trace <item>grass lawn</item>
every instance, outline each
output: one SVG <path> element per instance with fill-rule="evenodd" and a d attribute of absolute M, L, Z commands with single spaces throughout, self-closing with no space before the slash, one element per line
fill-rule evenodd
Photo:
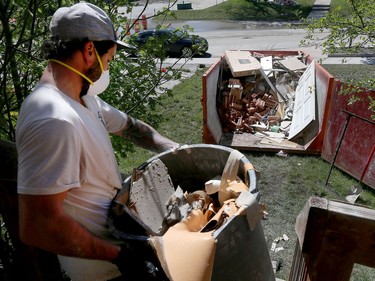
<path fill-rule="evenodd" d="M 307 17 L 311 11 L 314 4 L 315 0 L 297 0 L 298 5 L 294 6 L 282 5 L 278 5 L 264 1 L 257 2 L 248 0 L 228 0 L 224 2 L 202 10 L 181 10 L 173 11 L 172 15 L 165 17 L 170 21 L 174 19 L 177 20 L 227 20 L 250 21 L 296 21 Z M 334 9 L 341 5 L 343 13 L 348 12 L 348 4 L 343 0 L 331 0 L 331 9 Z M 160 18 L 165 19 L 164 16 Z"/>
<path fill-rule="evenodd" d="M 178 10 L 174 13 L 177 20 L 257 20 L 257 21 L 261 20 L 265 21 L 272 20 L 279 20 L 290 21 L 297 20 L 301 17 L 305 17 L 310 13 L 314 0 L 302 0 L 297 2 L 301 5 L 295 6 L 283 6 L 265 2 L 265 1 L 256 2 L 243 0 L 229 0 L 225 2 L 203 10 Z"/>

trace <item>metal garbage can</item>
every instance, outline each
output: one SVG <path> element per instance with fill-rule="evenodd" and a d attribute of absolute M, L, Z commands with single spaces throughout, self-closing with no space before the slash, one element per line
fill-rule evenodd
<path fill-rule="evenodd" d="M 233 217 L 217 230 L 212 233 L 216 241 L 216 246 L 213 270 L 211 280 L 216 281 L 238 280 L 243 281 L 259 280 L 266 281 L 275 280 L 269 253 L 260 220 L 256 222 L 255 227 L 250 228 L 249 215 L 241 215 Z M 175 188 L 179 185 L 184 191 L 193 192 L 203 187 L 207 181 L 222 173 L 229 156 L 234 149 L 218 145 L 202 144 L 184 146 L 176 151 L 166 151 L 151 158 L 139 166 L 138 169 L 143 169 L 156 159 L 160 159 L 165 165 Z M 259 198 L 259 193 L 257 185 L 257 174 L 255 169 L 247 169 L 251 164 L 249 160 L 244 156 L 240 160 L 238 176 L 244 181 L 249 188 L 249 192 L 253 194 L 257 200 L 255 200 L 257 205 Z M 127 221 L 123 223 L 128 225 L 127 230 L 122 229 L 121 232 L 128 232 L 124 236 L 138 234 L 132 231 Z M 131 176 L 124 181 L 124 190 L 130 189 L 131 181 Z M 120 192 L 118 196 L 122 196 Z M 138 224 L 143 224 L 138 221 Z"/>

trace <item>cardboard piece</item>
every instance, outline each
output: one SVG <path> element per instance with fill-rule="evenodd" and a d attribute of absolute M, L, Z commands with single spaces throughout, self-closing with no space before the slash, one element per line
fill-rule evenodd
<path fill-rule="evenodd" d="M 288 57 L 280 61 L 281 64 L 286 68 L 292 71 L 301 70 L 303 70 L 307 68 L 307 65 L 305 64 L 300 60 L 297 57 L 293 56 L 292 57 Z"/>
<path fill-rule="evenodd" d="M 257 74 L 258 70 L 262 67 L 259 61 L 254 57 L 253 57 L 249 51 L 231 51 L 227 50 L 226 52 L 225 50 L 225 57 L 228 65 L 232 73 L 233 77 L 240 77 L 253 75 Z"/>

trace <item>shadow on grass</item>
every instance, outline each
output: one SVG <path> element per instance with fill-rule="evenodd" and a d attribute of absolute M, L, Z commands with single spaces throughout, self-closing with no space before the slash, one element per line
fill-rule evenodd
<path fill-rule="evenodd" d="M 209 8 L 201 10 L 177 11 L 175 12 L 176 20 L 225 20 L 248 21 L 295 21 L 308 16 L 312 8 L 312 5 L 298 5 L 294 6 L 288 5 L 278 5 L 273 3 L 263 2 L 256 3 L 251 0 L 245 0 L 243 1 L 227 1 Z"/>
<path fill-rule="evenodd" d="M 257 20 L 270 21 L 275 20 L 292 21 L 299 20 L 302 18 L 306 18 L 309 14 L 311 12 L 312 6 L 293 5 L 278 5 L 273 3 L 261 2 L 258 3 L 251 0 L 247 0 L 248 8 L 246 9 L 237 10 L 233 11 L 232 16 L 234 20 Z"/>

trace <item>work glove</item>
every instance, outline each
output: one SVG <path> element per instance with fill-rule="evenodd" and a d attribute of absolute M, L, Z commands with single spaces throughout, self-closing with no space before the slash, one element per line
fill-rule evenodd
<path fill-rule="evenodd" d="M 128 240 L 121 245 L 121 249 L 118 255 L 113 262 L 118 268 L 125 280 L 132 281 L 169 281 L 169 279 L 164 272 L 162 268 L 158 258 L 148 240 L 144 241 L 140 240 Z"/>
<path fill-rule="evenodd" d="M 130 281 L 169 281 L 152 246 L 149 244 L 149 234 L 146 229 L 147 227 L 127 206 L 117 200 L 113 200 L 109 213 L 108 220 L 108 225 L 111 232 L 116 238 L 122 241 L 120 252 L 113 262 L 118 268 L 125 280 Z"/>

